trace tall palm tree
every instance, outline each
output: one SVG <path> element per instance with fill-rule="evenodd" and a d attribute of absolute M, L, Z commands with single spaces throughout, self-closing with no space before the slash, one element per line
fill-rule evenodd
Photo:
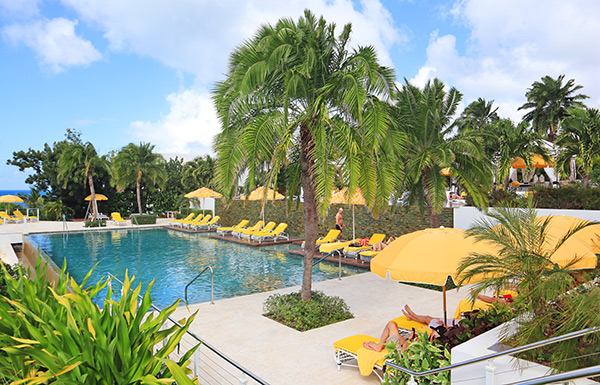
<path fill-rule="evenodd" d="M 554 142 L 558 129 L 563 118 L 567 115 L 567 111 L 572 108 L 581 108 L 585 106 L 581 101 L 589 97 L 583 94 L 574 94 L 584 86 L 574 84 L 574 79 L 569 79 L 564 85 L 563 82 L 565 75 L 561 75 L 556 79 L 549 76 L 545 76 L 540 80 L 533 83 L 526 93 L 527 102 L 517 109 L 532 109 L 523 116 L 524 121 L 532 122 L 535 130 L 543 134 L 547 134 L 548 140 Z"/>
<path fill-rule="evenodd" d="M 288 165 L 287 190 L 290 197 L 303 191 L 306 241 L 301 298 L 309 301 L 312 276 L 312 260 L 316 247 L 318 213 L 324 214 L 331 196 L 336 169 L 340 166 L 346 184 L 352 192 L 359 185 L 374 214 L 385 205 L 395 183 L 394 146 L 398 141 L 389 128 L 388 108 L 380 99 L 388 99 L 395 88 L 393 70 L 379 64 L 373 47 L 362 47 L 349 51 L 347 47 L 351 31 L 351 24 L 345 25 L 339 37 L 335 37 L 335 26 L 307 11 L 299 20 L 281 19 L 273 26 L 264 24 L 252 39 L 245 42 L 231 54 L 227 79 L 217 84 L 213 97 L 222 125 L 222 131 L 216 139 L 215 148 L 218 155 L 217 181 L 226 197 L 230 199 L 233 195 L 240 176 L 245 173 L 252 189 L 258 167 L 268 164 L 267 185 L 275 185 L 278 174 L 283 165 Z"/>
<path fill-rule="evenodd" d="M 497 113 L 498 107 L 493 108 L 494 101 L 489 101 L 489 102 L 482 98 L 479 98 L 467 106 L 456 122 L 456 124 L 459 133 L 472 132 L 478 132 L 498 121 L 500 119 Z"/>
<path fill-rule="evenodd" d="M 84 187 L 88 185 L 91 193 L 92 215 L 92 221 L 97 218 L 98 211 L 94 183 L 93 177 L 95 171 L 107 168 L 107 162 L 103 157 L 99 157 L 93 145 L 89 142 L 85 143 L 76 143 L 68 145 L 60 157 L 57 163 L 58 168 L 57 179 L 63 182 L 63 188 L 66 187 L 69 181 L 73 180 L 82 182 Z"/>
<path fill-rule="evenodd" d="M 215 165 L 215 161 L 209 154 L 204 157 L 200 156 L 189 162 L 185 163 L 182 178 L 183 185 L 189 190 L 198 188 L 200 186 L 212 186 L 213 184 Z"/>
<path fill-rule="evenodd" d="M 120 190 L 135 185 L 138 208 L 138 213 L 142 215 L 141 192 L 142 183 L 151 189 L 158 184 L 160 188 L 164 186 L 167 176 L 163 157 L 159 154 L 152 152 L 155 146 L 148 143 L 141 143 L 138 145 L 131 143 L 126 146 L 115 156 L 112 166 L 112 170 L 115 183 Z"/>
<path fill-rule="evenodd" d="M 405 140 L 402 144 L 403 149 L 404 171 L 405 179 L 400 187 L 409 192 L 409 200 L 418 202 L 427 209 L 431 227 L 439 227 L 438 215 L 442 209 L 449 183 L 448 179 L 441 174 L 442 169 L 449 168 L 459 184 L 468 191 L 477 205 L 485 206 L 487 202 L 487 190 L 491 185 L 491 167 L 479 143 L 473 138 L 461 135 L 452 135 L 452 120 L 462 96 L 455 88 L 451 88 L 447 93 L 444 89 L 445 85 L 437 79 L 428 82 L 422 90 L 407 82 L 400 93 L 397 108 L 397 119 L 404 131 Z"/>
<path fill-rule="evenodd" d="M 577 167 L 583 170 L 583 187 L 588 188 L 591 173 L 595 166 L 600 163 L 600 110 L 591 108 L 585 109 L 571 109 L 568 116 L 563 121 L 563 133 L 557 138 L 557 143 L 562 149 L 559 156 L 558 164 L 567 174 L 570 167 L 572 157 L 576 155 L 576 161 Z"/>
<path fill-rule="evenodd" d="M 492 125 L 491 131 L 494 135 L 490 135 L 491 141 L 488 147 L 493 148 L 492 157 L 496 166 L 497 181 L 503 181 L 504 189 L 508 188 L 509 180 L 509 171 L 512 166 L 513 160 L 520 157 L 524 160 L 527 168 L 531 168 L 531 154 L 538 154 L 548 161 L 547 151 L 543 145 L 542 138 L 538 132 L 533 130 L 527 122 L 523 122 L 516 126 L 510 119 L 502 119 Z"/>

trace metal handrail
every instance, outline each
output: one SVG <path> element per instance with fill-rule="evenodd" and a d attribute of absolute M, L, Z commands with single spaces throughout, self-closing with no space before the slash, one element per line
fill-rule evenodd
<path fill-rule="evenodd" d="M 139 226 L 139 222 L 138 224 L 137 219 L 135 215 L 133 214 L 129 217 L 131 217 L 131 223 L 133 228 L 133 221 L 135 218 L 136 225 Z"/>
<path fill-rule="evenodd" d="M 262 385 L 269 385 L 269 384 L 242 366 L 231 359 L 223 353 L 199 337 L 188 329 L 186 333 L 223 359 L 228 363 L 236 368 L 251 378 L 255 381 Z M 179 327 L 183 329 L 183 325 L 169 316 L 167 319 Z M 108 276 L 123 285 L 125 284 L 115 276 L 110 273 L 107 273 Z M 149 305 L 156 311 L 160 312 L 163 311 L 152 303 Z M 138 297 L 141 301 L 143 299 L 143 295 L 138 295 Z"/>
<path fill-rule="evenodd" d="M 561 382 L 575 379 L 586 378 L 594 376 L 600 374 L 600 365 L 590 367 L 578 369 L 567 372 L 555 374 L 534 379 L 520 381 L 518 382 L 514 382 L 507 385 L 533 385 L 553 383 Z"/>
<path fill-rule="evenodd" d="M 417 372 L 410 369 L 399 366 L 389 361 L 385 361 L 383 367 L 383 372 L 386 372 L 386 366 L 388 366 L 408 374 L 414 377 L 419 377 L 443 372 L 460 367 L 469 365 L 503 356 L 531 350 L 536 348 L 571 339 L 600 331 L 600 326 L 584 329 L 578 331 L 569 333 L 556 337 L 536 342 L 519 347 L 491 354 L 438 368 L 422 372 Z"/>
<path fill-rule="evenodd" d="M 342 274 L 341 264 L 341 260 L 342 254 L 339 249 L 338 250 L 334 250 L 323 257 L 312 264 L 312 267 L 320 263 L 328 257 L 336 253 L 339 255 L 338 262 L 339 262 L 338 275 L 338 279 L 341 280 Z"/>
<path fill-rule="evenodd" d="M 185 300 L 186 304 L 188 304 L 187 293 L 188 287 L 198 278 L 207 270 L 210 270 L 211 274 L 211 304 L 214 304 L 214 273 L 213 268 L 209 265 L 208 265 L 194 278 L 185 286 Z"/>
<path fill-rule="evenodd" d="M 63 213 L 62 218 L 63 230 L 66 230 L 68 234 L 69 231 L 68 226 L 66 221 L 66 217 Z"/>

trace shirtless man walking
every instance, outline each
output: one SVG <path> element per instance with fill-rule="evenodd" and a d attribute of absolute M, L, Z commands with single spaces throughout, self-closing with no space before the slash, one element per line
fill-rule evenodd
<path fill-rule="evenodd" d="M 335 217 L 336 224 L 335 228 L 340 231 L 340 234 L 338 236 L 339 239 L 341 239 L 341 237 L 343 229 L 344 228 L 346 227 L 343 221 L 342 215 L 343 213 L 343 208 L 339 208 L 338 212 Z"/>

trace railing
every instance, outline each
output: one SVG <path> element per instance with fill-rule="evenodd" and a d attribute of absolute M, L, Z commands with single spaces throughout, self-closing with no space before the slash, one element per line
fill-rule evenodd
<path fill-rule="evenodd" d="M 208 265 L 194 278 L 185 286 L 185 303 L 188 304 L 188 300 L 187 295 L 188 287 L 200 277 L 206 270 L 210 270 L 211 274 L 211 304 L 214 304 L 214 272 L 211 266 L 209 265 Z"/>
<path fill-rule="evenodd" d="M 63 231 L 67 231 L 67 234 L 69 231 L 68 226 L 66 221 L 66 217 L 63 213 L 62 218 L 62 229 Z"/>
<path fill-rule="evenodd" d="M 199 343 L 201 344 L 194 354 L 192 369 L 193 375 L 197 376 L 201 384 L 220 384 L 224 383 L 233 384 L 236 382 L 241 385 L 247 385 L 249 378 L 254 383 L 264 385 L 270 385 L 268 383 L 257 376 L 196 335 L 188 330 L 180 342 L 178 352 L 182 350 L 182 354 Z M 168 316 L 169 321 L 180 328 L 184 327 L 179 322 Z M 108 276 L 119 283 L 123 286 L 123 282 L 108 272 Z M 151 304 L 152 309 L 159 312 L 163 310 Z M 226 366 L 221 365 L 215 360 L 222 359 Z M 238 373 L 231 373 L 232 368 L 238 371 Z M 139 300 L 143 299 L 142 295 L 138 295 Z"/>
<path fill-rule="evenodd" d="M 135 218 L 136 225 L 139 226 L 139 222 L 138 224 L 137 219 L 135 215 L 133 214 L 129 217 L 131 217 L 131 225 L 133 228 L 133 223 Z"/>
<path fill-rule="evenodd" d="M 318 260 L 312 264 L 312 267 L 320 263 L 324 260 L 330 256 L 337 253 L 339 258 L 338 259 L 339 266 L 338 271 L 339 269 L 338 278 L 340 280 L 341 280 L 342 274 L 341 262 L 342 254 L 340 250 L 334 250 Z"/>
<path fill-rule="evenodd" d="M 416 385 L 417 383 L 413 378 L 436 374 L 457 368 L 474 364 L 485 361 L 490 361 L 490 363 L 486 369 L 490 368 L 493 372 L 493 365 L 491 360 L 503 356 L 524 352 L 555 343 L 564 341 L 600 331 L 600 326 L 585 329 L 560 336 L 540 341 L 519 347 L 495 353 L 453 364 L 439 368 L 429 370 L 422 372 L 417 372 L 412 370 L 395 364 L 389 361 L 385 361 L 383 367 L 384 374 L 387 366 L 411 375 L 411 379 L 406 383 L 409 385 Z M 549 382 L 539 382 L 540 384 Z"/>

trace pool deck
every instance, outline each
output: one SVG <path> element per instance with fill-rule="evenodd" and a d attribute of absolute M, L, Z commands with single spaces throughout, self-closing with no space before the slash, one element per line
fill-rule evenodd
<path fill-rule="evenodd" d="M 333 342 L 355 334 L 364 334 L 379 337 L 387 321 L 400 316 L 403 305 L 408 304 L 418 313 L 442 317 L 442 293 L 403 284 L 367 272 L 362 274 L 313 283 L 313 290 L 320 290 L 329 295 L 339 296 L 345 300 L 356 318 L 313 330 L 299 332 L 262 316 L 264 300 L 273 293 L 287 293 L 300 290 L 299 286 L 216 301 L 214 305 L 206 303 L 177 308 L 174 318 L 186 317 L 198 309 L 198 314 L 190 330 L 243 366 L 272 385 L 283 384 L 380 384 L 375 374 L 362 378 L 357 368 L 343 367 L 339 372 L 333 358 Z M 62 222 L 33 223 L 0 225 L 0 237 L 28 233 L 62 232 Z M 455 290 L 448 291 L 448 316 L 452 316 L 460 299 L 469 295 L 468 287 L 459 291 Z M 157 225 L 129 226 L 118 226 L 109 222 L 107 229 L 126 229 L 164 226 L 168 220 L 159 219 Z M 83 222 L 68 222 L 69 231 L 96 230 L 83 228 Z"/>

